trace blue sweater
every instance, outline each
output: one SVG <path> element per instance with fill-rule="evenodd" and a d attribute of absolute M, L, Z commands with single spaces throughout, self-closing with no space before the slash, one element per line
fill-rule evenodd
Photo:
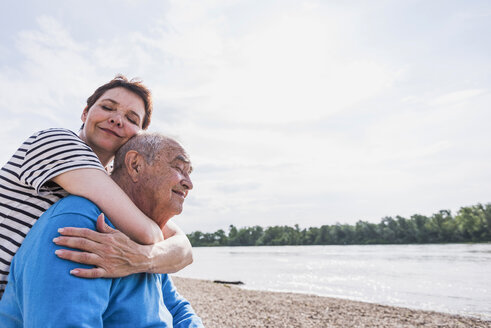
<path fill-rule="evenodd" d="M 13 260 L 5 293 L 0 302 L 0 322 L 2 327 L 160 327 L 203 327 L 202 322 L 185 299 L 178 294 L 170 278 L 165 274 L 135 274 L 121 278 L 84 279 L 70 275 L 69 271 L 77 267 L 91 267 L 60 259 L 54 253 L 59 247 L 51 241 L 59 235 L 57 229 L 68 226 L 89 228 L 95 230 L 96 220 L 101 211 L 89 200 L 75 196 L 69 196 L 56 203 L 43 214 L 28 234 Z"/>

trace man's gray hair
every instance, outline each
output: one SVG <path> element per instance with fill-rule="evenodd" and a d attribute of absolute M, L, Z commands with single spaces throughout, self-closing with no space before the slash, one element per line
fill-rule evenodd
<path fill-rule="evenodd" d="M 125 166 L 125 157 L 128 151 L 134 150 L 141 154 L 148 164 L 152 165 L 158 154 L 160 154 L 165 147 L 172 144 L 172 145 L 179 146 L 179 144 L 176 140 L 158 133 L 141 132 L 133 137 L 116 152 L 113 164 L 113 174 Z"/>

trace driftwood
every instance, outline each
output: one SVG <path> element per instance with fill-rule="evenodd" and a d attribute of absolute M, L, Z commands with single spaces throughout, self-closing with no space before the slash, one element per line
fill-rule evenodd
<path fill-rule="evenodd" d="M 227 281 L 215 280 L 213 281 L 214 283 L 225 284 L 241 285 L 245 284 L 241 281 Z"/>

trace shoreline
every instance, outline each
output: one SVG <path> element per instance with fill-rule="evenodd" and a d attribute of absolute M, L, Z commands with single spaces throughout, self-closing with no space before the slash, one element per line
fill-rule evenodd
<path fill-rule="evenodd" d="M 296 293 L 263 291 L 244 289 L 234 285 L 212 283 L 212 281 L 171 276 L 177 289 L 191 304 L 197 313 L 202 319 L 205 326 L 210 328 L 269 327 L 436 327 L 491 327 L 491 322 L 476 318 L 444 313 L 421 310 L 416 310 L 343 299 Z"/>

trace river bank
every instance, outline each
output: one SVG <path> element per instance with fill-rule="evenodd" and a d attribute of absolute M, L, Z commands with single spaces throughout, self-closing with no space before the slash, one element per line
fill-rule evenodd
<path fill-rule="evenodd" d="M 202 319 L 207 328 L 272 327 L 437 327 L 491 327 L 491 321 L 483 321 L 478 319 L 435 312 L 423 311 L 324 297 L 302 294 L 245 290 L 235 286 L 216 284 L 211 281 L 176 277 L 172 278 L 181 294 L 189 300 L 195 310 Z"/>

